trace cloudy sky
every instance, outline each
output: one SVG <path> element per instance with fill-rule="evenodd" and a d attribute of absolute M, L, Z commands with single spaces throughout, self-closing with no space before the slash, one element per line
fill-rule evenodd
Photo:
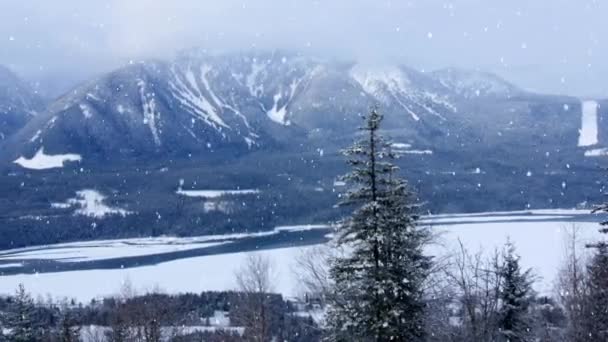
<path fill-rule="evenodd" d="M 216 50 L 275 49 L 289 49 L 317 55 L 353 59 L 376 63 L 403 63 L 426 70 L 448 66 L 456 66 L 493 71 L 529 89 L 541 91 L 587 96 L 608 96 L 608 5 L 606 0 L 456 0 L 450 1 L 428 0 L 393 1 L 373 0 L 147 0 L 103 0 L 93 1 L 71 0 L 2 0 L 0 4 L 0 64 L 5 64 L 31 80 L 83 79 L 133 60 L 147 58 L 170 58 L 178 50 L 195 46 Z"/>

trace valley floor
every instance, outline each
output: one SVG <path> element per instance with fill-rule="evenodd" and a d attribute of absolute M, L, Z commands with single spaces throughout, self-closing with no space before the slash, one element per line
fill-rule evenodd
<path fill-rule="evenodd" d="M 165 237 L 82 242 L 0 251 L 0 294 L 12 293 L 21 282 L 34 295 L 71 298 L 85 302 L 95 298 L 117 294 L 124 283 L 128 282 L 139 292 L 158 290 L 170 293 L 236 289 L 235 274 L 249 253 L 263 254 L 271 260 L 275 282 L 275 290 L 287 296 L 297 296 L 302 290 L 295 263 L 297 256 L 313 246 L 328 242 L 332 227 L 323 225 L 309 226 L 279 227 L 272 232 L 179 238 Z M 424 216 L 422 222 L 429 225 L 438 237 L 427 253 L 440 257 L 456 252 L 460 240 L 473 254 L 482 249 L 484 253 L 490 253 L 499 248 L 509 239 L 515 244 L 523 265 L 532 268 L 540 280 L 537 284 L 538 291 L 547 293 L 553 291 L 554 280 L 563 258 L 567 236 L 572 227 L 578 227 L 581 249 L 586 243 L 600 238 L 598 222 L 605 218 L 585 211 L 567 210 L 538 210 L 532 211 Z"/>

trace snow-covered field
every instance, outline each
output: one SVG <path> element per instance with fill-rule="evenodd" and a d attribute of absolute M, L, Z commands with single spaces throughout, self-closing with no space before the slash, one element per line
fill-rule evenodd
<path fill-rule="evenodd" d="M 553 291 L 553 281 L 563 257 L 568 230 L 574 225 L 579 226 L 581 246 L 600 237 L 597 222 L 589 222 L 588 212 L 568 210 L 549 210 L 545 211 L 489 213 L 466 215 L 442 215 L 425 217 L 423 221 L 430 224 L 438 235 L 437 243 L 428 249 L 430 254 L 443 256 L 456 250 L 459 239 L 474 253 L 480 249 L 489 252 L 501 247 L 508 238 L 515 243 L 524 266 L 531 267 L 540 278 L 536 288 L 541 292 Z M 35 295 L 51 295 L 55 297 L 68 297 L 86 301 L 98 296 L 117 294 L 123 282 L 128 281 L 139 291 L 158 289 L 168 292 L 197 292 L 205 290 L 236 289 L 235 274 L 249 253 L 235 253 L 192 257 L 158 264 L 127 269 L 93 270 L 4 276 L 0 277 L 0 293 L 12 293 L 20 282 Z M 121 240 L 123 243 L 109 241 L 49 246 L 41 250 L 12 250 L 10 262 L 15 262 L 15 252 L 24 256 L 32 255 L 54 259 L 64 256 L 57 251 L 69 251 L 72 257 L 88 259 L 102 257 L 95 250 L 100 245 L 105 246 L 102 254 L 110 253 L 112 257 L 136 254 L 138 250 Z M 294 263 L 295 257 L 309 247 L 293 247 L 252 252 L 269 257 L 272 261 L 275 277 L 275 290 L 289 296 L 297 295 L 300 291 L 298 278 Z M 184 245 L 175 248 L 187 248 L 188 244 L 213 243 L 209 237 L 183 239 L 165 238 L 166 245 Z M 298 227 L 282 227 L 272 232 L 259 234 L 274 234 L 281 230 L 300 230 L 326 228 L 326 226 L 302 226 Z M 159 246 L 159 240 L 131 239 L 143 245 Z M 146 248 L 141 249 L 145 254 Z"/>

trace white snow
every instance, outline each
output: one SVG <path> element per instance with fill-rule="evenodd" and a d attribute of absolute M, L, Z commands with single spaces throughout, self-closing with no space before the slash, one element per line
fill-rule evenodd
<path fill-rule="evenodd" d="M 411 82 L 402 70 L 394 66 L 368 66 L 360 64 L 356 64 L 350 71 L 351 76 L 363 89 L 366 93 L 374 95 L 380 95 L 385 88 L 393 92 L 405 92 L 411 87 Z"/>
<path fill-rule="evenodd" d="M 37 131 L 34 135 L 30 140 L 30 142 L 34 142 L 39 139 L 40 136 L 42 132 L 41 130 L 37 130 Z"/>
<path fill-rule="evenodd" d="M 97 218 L 102 218 L 109 215 L 116 215 L 125 216 L 133 213 L 117 207 L 111 207 L 103 203 L 107 197 L 95 190 L 89 189 L 85 189 L 76 192 L 76 198 L 72 198 L 63 203 L 52 203 L 50 207 L 63 209 L 72 207 L 76 208 L 74 215 L 80 215 Z"/>
<path fill-rule="evenodd" d="M 581 126 L 579 138 L 578 146 L 581 147 L 596 145 L 598 142 L 598 103 L 595 101 L 582 101 L 582 113 Z"/>
<path fill-rule="evenodd" d="M 293 99 L 296 91 L 298 87 L 302 80 L 294 79 L 289 86 L 289 92 L 287 97 L 285 101 L 282 106 L 278 105 L 283 97 L 282 91 L 280 90 L 274 95 L 273 100 L 273 107 L 267 111 L 267 116 L 272 120 L 277 123 L 284 125 L 290 125 L 290 122 L 287 118 L 287 108 L 290 103 Z"/>
<path fill-rule="evenodd" d="M 213 198 L 217 198 L 228 195 L 241 195 L 258 194 L 260 191 L 256 189 L 232 190 L 186 190 L 178 189 L 176 193 L 182 195 L 189 197 Z"/>
<path fill-rule="evenodd" d="M 593 149 L 585 151 L 584 156 L 587 157 L 595 157 L 608 156 L 608 148 L 600 148 L 596 149 Z"/>
<path fill-rule="evenodd" d="M 266 66 L 262 63 L 260 63 L 254 58 L 251 65 L 251 72 L 247 76 L 246 80 L 246 84 L 248 88 L 251 95 L 255 97 L 261 96 L 264 90 L 263 85 L 258 79 L 258 77 Z"/>
<path fill-rule="evenodd" d="M 414 111 L 410 106 L 413 105 L 423 108 L 425 112 L 435 116 L 443 120 L 447 119 L 431 106 L 428 105 L 429 101 L 453 112 L 457 111 L 456 106 L 451 103 L 447 97 L 425 90 L 421 90 L 413 85 L 406 71 L 397 66 L 389 65 L 370 65 L 356 64 L 350 71 L 350 75 L 362 88 L 364 92 L 372 96 L 381 103 L 388 104 L 394 101 L 400 106 L 411 116 L 414 121 L 418 121 L 421 119 L 419 114 Z"/>
<path fill-rule="evenodd" d="M 156 103 L 154 97 L 149 99 L 145 89 L 145 82 L 142 80 L 138 80 L 137 84 L 138 84 L 142 106 L 143 116 L 144 116 L 143 121 L 144 124 L 148 125 L 156 145 L 159 146 L 161 145 L 159 130 L 160 120 L 160 112 L 157 111 L 156 107 Z"/>
<path fill-rule="evenodd" d="M 408 149 L 412 147 L 412 145 L 411 144 L 403 143 L 392 143 L 391 146 L 392 147 L 396 149 Z"/>
<path fill-rule="evenodd" d="M 524 267 L 531 267 L 540 278 L 535 288 L 543 293 L 548 293 L 553 290 L 553 284 L 563 256 L 566 231 L 575 223 L 580 229 L 580 248 L 584 253 L 584 244 L 602 237 L 598 230 L 599 224 L 591 222 L 568 222 L 587 212 L 571 210 L 542 210 L 532 211 L 485 213 L 462 215 L 439 215 L 427 217 L 427 221 L 435 219 L 437 223 L 431 227 L 439 235 L 437 243 L 429 248 L 429 254 L 440 256 L 455 252 L 460 239 L 473 254 L 482 246 L 485 253 L 492 253 L 495 248 L 501 248 L 508 237 L 515 245 Z M 66 297 L 86 301 L 99 296 L 115 294 L 119 291 L 122 282 L 128 279 L 137 290 L 159 288 L 170 293 L 236 289 L 235 274 L 249 253 L 226 254 L 195 257 L 135 268 L 125 269 L 75 271 L 67 272 L 13 275 L 0 277 L 0 293 L 12 293 L 21 282 L 34 296 L 49 294 L 59 298 Z M 294 262 L 295 257 L 308 247 L 297 248 L 293 247 L 252 252 L 269 257 L 272 263 L 272 272 L 275 276 L 275 291 L 291 296 L 297 295 L 301 289 Z M 278 227 L 275 231 L 260 233 L 265 235 L 274 234 L 281 230 L 304 229 L 316 229 L 324 226 L 296 226 L 292 227 Z M 531 222 L 501 221 L 510 215 L 529 218 Z M 442 222 L 459 219 L 463 222 L 451 225 L 443 225 L 436 219 L 446 219 Z M 190 238 L 191 243 L 208 241 L 206 237 Z M 80 248 L 85 249 L 99 242 L 81 243 Z M 84 250 L 83 254 L 94 257 L 94 253 Z M 177 239 L 187 244 L 188 238 Z M 542 253 L 538 252 L 542 245 Z"/>
<path fill-rule="evenodd" d="M 175 82 L 170 82 L 170 86 L 174 91 L 175 96 L 185 108 L 190 110 L 198 116 L 195 117 L 201 119 L 218 130 L 229 127 L 222 119 L 219 115 L 218 110 L 206 99 L 197 82 L 193 72 L 189 67 L 185 74 L 185 81 L 183 80 L 184 76 L 177 72 L 177 70 L 173 69 L 173 78 Z M 203 68 L 200 72 L 204 72 Z"/>
<path fill-rule="evenodd" d="M 282 97 L 282 95 L 279 91 L 279 93 L 275 94 L 273 98 L 274 104 L 273 102 L 273 107 L 269 110 L 267 112 L 267 116 L 273 121 L 280 124 L 288 124 L 285 122 L 286 112 L 286 106 L 279 106 L 279 103 Z"/>
<path fill-rule="evenodd" d="M 66 154 L 48 155 L 44 153 L 44 147 L 41 147 L 31 159 L 28 159 L 22 156 L 12 162 L 17 164 L 24 168 L 36 170 L 39 170 L 55 168 L 60 168 L 64 166 L 65 162 L 80 162 L 82 159 L 80 155 L 76 154 Z"/>
<path fill-rule="evenodd" d="M 79 106 L 85 118 L 87 118 L 87 119 L 92 117 L 92 113 L 90 109 L 86 104 L 82 103 L 80 103 Z"/>
<path fill-rule="evenodd" d="M 433 151 L 431 150 L 406 150 L 408 151 L 404 151 L 401 153 L 412 154 L 424 154 L 429 155 L 433 154 Z"/>
<path fill-rule="evenodd" d="M 433 72 L 432 75 L 444 86 L 468 98 L 491 95 L 507 95 L 511 94 L 517 90 L 511 85 L 506 82 L 495 75 L 475 70 L 470 70 L 455 68 L 448 68 Z"/>
<path fill-rule="evenodd" d="M 391 146 L 396 154 L 433 154 L 433 150 L 424 150 L 412 149 L 412 145 L 411 144 L 403 143 L 392 143 Z"/>

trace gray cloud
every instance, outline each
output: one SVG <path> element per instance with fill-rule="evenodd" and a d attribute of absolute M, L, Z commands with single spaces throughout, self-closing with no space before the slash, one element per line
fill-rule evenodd
<path fill-rule="evenodd" d="M 423 70 L 447 66 L 459 66 L 494 71 L 523 86 L 540 91 L 599 96 L 608 94 L 608 37 L 608 23 L 603 17 L 608 11 L 608 2 L 589 0 L 456 0 L 450 1 L 428 0 L 395 1 L 363 0 L 240 0 L 158 0 L 57 1 L 39 0 L 4 0 L 0 5 L 0 13 L 6 14 L 0 22 L 0 62 L 31 78 L 67 74 L 84 77 L 113 68 L 130 60 L 153 57 L 168 58 L 181 49 L 199 45 L 213 50 L 274 49 L 293 49 L 316 54 L 378 62 L 403 62 Z"/>

